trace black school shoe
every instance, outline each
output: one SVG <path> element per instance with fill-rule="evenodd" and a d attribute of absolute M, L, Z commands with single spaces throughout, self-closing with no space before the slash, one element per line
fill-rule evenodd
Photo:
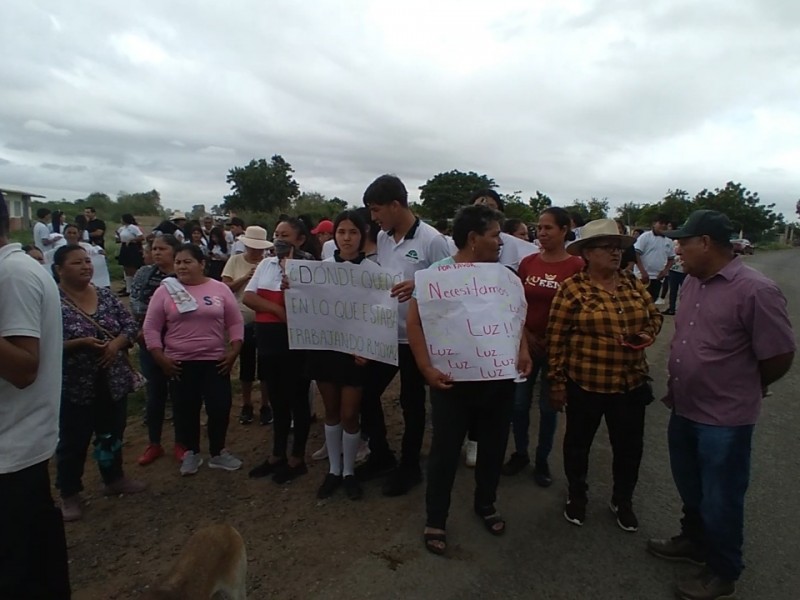
<path fill-rule="evenodd" d="M 400 466 L 389 474 L 383 488 L 383 495 L 389 497 L 395 497 L 404 495 L 412 488 L 416 485 L 422 482 L 422 474 L 419 465 L 414 465 L 410 466 L 401 464 Z"/>
<path fill-rule="evenodd" d="M 275 463 L 271 463 L 267 460 L 250 470 L 248 474 L 250 478 L 261 478 L 277 472 L 287 464 L 285 459 Z"/>
<path fill-rule="evenodd" d="M 274 419 L 273 412 L 271 406 L 261 406 L 259 420 L 260 425 L 264 426 L 272 424 Z"/>
<path fill-rule="evenodd" d="M 372 452 L 364 463 L 356 467 L 355 472 L 356 477 L 361 481 L 369 481 L 386 475 L 394 471 L 397 467 L 397 461 L 393 453 L 389 452 L 381 455 Z"/>
<path fill-rule="evenodd" d="M 317 499 L 323 500 L 331 497 L 342 484 L 342 477 L 329 472 L 325 477 L 322 484 L 319 488 L 317 494 Z"/>
<path fill-rule="evenodd" d="M 279 469 L 278 468 L 272 478 L 275 483 L 282 484 L 290 482 L 303 475 L 308 473 L 307 465 L 303 462 L 295 466 L 291 466 L 286 463 Z"/>
<path fill-rule="evenodd" d="M 350 500 L 358 500 L 362 498 L 363 494 L 363 490 L 357 478 L 353 475 L 344 476 L 343 484 L 345 492 Z"/>

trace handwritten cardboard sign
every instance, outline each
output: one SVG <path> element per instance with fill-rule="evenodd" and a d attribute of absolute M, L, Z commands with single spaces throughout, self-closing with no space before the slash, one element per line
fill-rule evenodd
<path fill-rule="evenodd" d="M 416 298 L 430 358 L 434 367 L 458 381 L 471 381 L 513 379 L 517 377 L 517 358 L 526 314 L 527 306 L 522 285 L 515 273 L 497 263 L 458 263 L 431 268 L 415 273 Z"/>
<path fill-rule="evenodd" d="M 362 264 L 292 260 L 286 262 L 286 274 L 290 284 L 285 296 L 290 349 L 329 350 L 358 355 L 365 358 L 394 365 L 398 365 L 398 302 L 389 295 L 392 286 L 401 280 L 400 275 L 390 273 L 367 259 Z"/>

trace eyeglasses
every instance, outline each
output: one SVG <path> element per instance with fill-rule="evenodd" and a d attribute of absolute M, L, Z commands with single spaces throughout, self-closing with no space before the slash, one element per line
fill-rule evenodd
<path fill-rule="evenodd" d="M 623 250 L 619 244 L 603 244 L 601 245 L 592 245 L 587 248 L 590 249 L 600 249 L 609 252 L 609 253 Z"/>

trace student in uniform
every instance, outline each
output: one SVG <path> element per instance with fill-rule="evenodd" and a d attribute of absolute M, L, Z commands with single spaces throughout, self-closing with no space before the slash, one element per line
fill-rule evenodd
<path fill-rule="evenodd" d="M 369 185 L 363 196 L 364 205 L 369 208 L 372 218 L 381 228 L 377 244 L 378 263 L 389 271 L 401 273 L 403 280 L 394 286 L 390 294 L 399 300 L 399 368 L 401 383 L 400 401 L 405 424 L 400 464 L 395 468 L 396 460 L 387 442 L 385 424 L 380 397 L 399 369 L 389 365 L 377 365 L 371 369 L 365 384 L 362 408 L 362 423 L 370 440 L 370 458 L 360 469 L 360 476 L 365 480 L 389 473 L 383 489 L 384 496 L 397 496 L 405 494 L 415 485 L 421 482 L 420 454 L 425 428 L 425 380 L 418 369 L 409 345 L 406 330 L 408 303 L 414 288 L 414 273 L 450 255 L 447 239 L 431 226 L 421 221 L 409 208 L 407 191 L 401 180 L 393 175 L 382 175 Z"/>
<path fill-rule="evenodd" d="M 365 376 L 370 362 L 359 356 L 338 352 L 321 350 L 308 352 L 308 367 L 309 377 L 316 381 L 325 406 L 325 437 L 330 469 L 317 493 L 319 499 L 329 498 L 342 484 L 349 499 L 356 500 L 362 497 L 362 489 L 355 476 L 355 462 L 361 440 L 359 414 Z M 332 225 L 336 250 L 333 257 L 325 261 L 332 262 L 359 264 L 367 260 L 363 250 L 367 235 L 367 226 L 356 210 L 350 210 L 340 213 Z"/>

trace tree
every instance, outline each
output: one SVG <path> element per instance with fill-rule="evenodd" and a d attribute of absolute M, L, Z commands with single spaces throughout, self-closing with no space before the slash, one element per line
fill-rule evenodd
<path fill-rule="evenodd" d="M 505 194 L 502 196 L 504 204 L 504 214 L 507 219 L 518 219 L 527 224 L 535 222 L 537 218 L 537 214 L 532 210 L 530 206 L 522 201 L 521 195 L 521 191 L 516 191 L 509 194 Z"/>
<path fill-rule="evenodd" d="M 577 214 L 585 221 L 591 220 L 589 217 L 589 208 L 586 203 L 577 199 L 570 205 L 563 207 L 570 215 Z"/>
<path fill-rule="evenodd" d="M 189 220 L 201 220 L 206 214 L 205 204 L 199 204 L 197 205 L 193 205 L 192 209 L 188 216 Z"/>
<path fill-rule="evenodd" d="M 235 167 L 229 170 L 226 181 L 231 186 L 232 194 L 226 195 L 222 208 L 227 211 L 238 210 L 265 213 L 288 209 L 293 201 L 299 194 L 299 186 L 292 175 L 294 171 L 289 163 L 284 160 L 280 155 L 273 155 L 269 163 L 264 159 L 253 159 L 245 167 Z"/>
<path fill-rule="evenodd" d="M 693 204 L 688 192 L 677 187 L 675 190 L 669 189 L 667 193 L 660 202 L 652 204 L 647 204 L 642 207 L 637 223 L 641 225 L 648 226 L 654 221 L 656 216 L 660 214 L 666 215 L 670 221 L 679 224 L 684 222 L 693 209 Z"/>
<path fill-rule="evenodd" d="M 692 204 L 692 210 L 703 209 L 717 210 L 726 214 L 730 219 L 736 229 L 749 239 L 757 241 L 763 238 L 765 234 L 783 223 L 783 216 L 776 213 L 772 210 L 776 204 L 763 205 L 757 193 L 751 192 L 739 183 L 729 182 L 721 189 L 717 188 L 712 192 L 705 189 L 696 195 Z"/>
<path fill-rule="evenodd" d="M 529 205 L 534 216 L 532 220 L 534 221 L 538 220 L 538 216 L 548 208 L 552 206 L 552 199 L 547 195 L 537 190 L 536 195 L 529 198 Z"/>
<path fill-rule="evenodd" d="M 628 202 L 616 208 L 617 216 L 627 225 L 632 226 L 641 223 L 641 217 L 643 206 L 637 203 L 632 202 Z"/>
<path fill-rule="evenodd" d="M 589 215 L 589 220 L 603 219 L 607 218 L 609 207 L 609 202 L 607 198 L 597 199 L 599 198 L 592 197 L 587 204 Z"/>
<path fill-rule="evenodd" d="M 123 191 L 118 192 L 117 197 L 117 203 L 123 213 L 128 213 L 139 216 L 161 216 L 165 213 L 161 203 L 160 193 L 154 189 L 147 192 L 128 193 Z"/>
<path fill-rule="evenodd" d="M 467 204 L 472 193 L 481 189 L 495 189 L 497 185 L 494 180 L 485 175 L 480 175 L 472 171 L 465 173 L 455 170 L 437 174 L 420 187 L 420 198 L 428 217 L 435 220 L 452 218 L 458 208 Z"/>

